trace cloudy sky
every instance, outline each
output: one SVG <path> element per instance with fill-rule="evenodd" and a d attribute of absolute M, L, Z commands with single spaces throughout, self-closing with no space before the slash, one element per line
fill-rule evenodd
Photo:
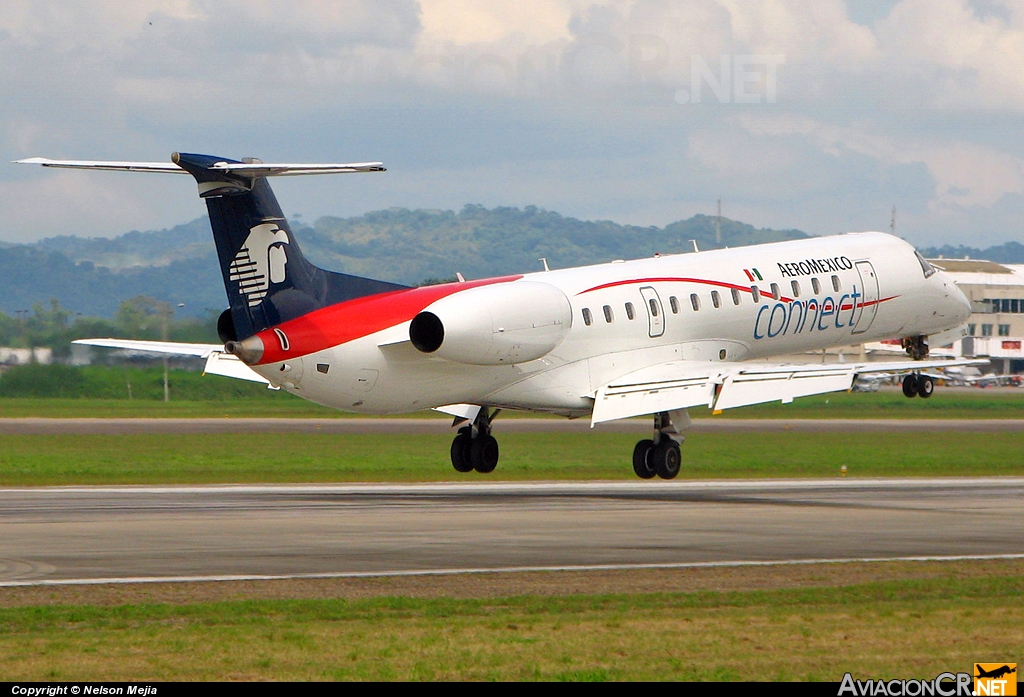
<path fill-rule="evenodd" d="M 543 207 L 580 218 L 659 225 L 699 213 L 713 213 L 721 196 L 724 215 L 760 226 L 795 227 L 816 234 L 889 227 L 891 207 L 898 207 L 897 232 L 918 245 L 949 243 L 984 245 L 1024 239 L 1024 2 L 1013 0 L 331 0 L 300 2 L 249 0 L 90 1 L 4 0 L 0 12 L 0 162 L 29 157 L 161 160 L 175 150 L 277 161 L 385 161 L 387 174 L 286 179 L 273 184 L 286 213 L 311 220 L 321 215 L 347 216 L 392 206 L 459 209 L 464 203 Z M 183 177 L 59 171 L 4 164 L 0 166 L 0 240 L 25 241 L 58 234 L 101 236 L 174 225 L 203 214 L 193 183 Z"/>

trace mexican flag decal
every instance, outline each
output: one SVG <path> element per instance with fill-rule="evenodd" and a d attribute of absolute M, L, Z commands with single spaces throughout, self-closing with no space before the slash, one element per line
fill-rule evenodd
<path fill-rule="evenodd" d="M 750 269 L 744 269 L 744 272 L 748 278 L 751 282 L 758 281 L 763 281 L 762 276 L 756 268 Z"/>

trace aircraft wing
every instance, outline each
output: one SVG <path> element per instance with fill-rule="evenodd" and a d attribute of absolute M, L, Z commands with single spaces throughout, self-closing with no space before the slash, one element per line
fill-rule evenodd
<path fill-rule="evenodd" d="M 599 388 L 594 395 L 592 425 L 608 421 L 698 406 L 706 406 L 716 411 L 772 401 L 792 402 L 794 398 L 824 393 L 849 390 L 858 375 L 891 375 L 945 367 L 984 364 L 986 360 L 930 360 L 876 363 L 800 364 L 777 364 L 757 362 L 729 362 L 673 361 L 647 367 L 621 377 Z"/>
<path fill-rule="evenodd" d="M 218 162 L 209 167 L 210 170 L 235 174 L 246 177 L 288 176 L 386 171 L 382 162 L 318 164 L 288 163 L 240 163 Z M 36 164 L 45 167 L 97 170 L 159 173 L 188 174 L 186 170 L 171 162 L 90 161 L 86 160 L 55 160 L 37 157 L 14 161 L 18 164 Z"/>
<path fill-rule="evenodd" d="M 225 353 L 223 345 L 217 344 L 184 343 L 174 342 L 112 339 L 80 339 L 71 342 L 75 344 L 138 351 L 164 355 L 192 356 L 206 358 L 204 373 L 269 384 L 268 380 L 254 371 L 235 356 Z"/>

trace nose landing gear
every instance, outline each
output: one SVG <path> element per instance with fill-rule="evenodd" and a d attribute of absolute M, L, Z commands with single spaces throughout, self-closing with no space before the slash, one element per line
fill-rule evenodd
<path fill-rule="evenodd" d="M 455 470 L 464 473 L 474 470 L 481 473 L 490 473 L 496 468 L 500 455 L 497 441 L 491 434 L 491 422 L 501 410 L 495 410 L 492 414 L 487 407 L 483 407 L 471 424 L 467 424 L 460 429 L 451 446 L 451 461 Z"/>
<path fill-rule="evenodd" d="M 914 360 L 921 360 L 928 356 L 929 352 L 929 344 L 926 336 L 914 336 L 912 337 L 905 337 L 901 340 L 902 346 L 910 357 Z"/>
<path fill-rule="evenodd" d="M 656 476 L 666 480 L 675 478 L 681 470 L 681 458 L 680 445 L 685 439 L 678 429 L 688 427 L 690 420 L 685 410 L 680 412 L 662 412 L 654 416 L 654 438 L 641 440 L 636 444 L 633 454 L 633 468 L 636 475 L 642 479 L 651 479 Z M 674 423 L 673 416 L 679 424 Z"/>

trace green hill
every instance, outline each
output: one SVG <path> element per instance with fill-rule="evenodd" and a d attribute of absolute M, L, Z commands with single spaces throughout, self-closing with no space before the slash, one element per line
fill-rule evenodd
<path fill-rule="evenodd" d="M 539 258 L 545 257 L 552 268 L 574 266 L 692 250 L 691 238 L 703 249 L 716 248 L 715 217 L 698 216 L 660 228 L 622 225 L 609 221 L 584 221 L 534 207 L 490 209 L 469 204 L 460 211 L 389 209 L 349 218 L 322 217 L 312 225 L 294 224 L 297 240 L 311 261 L 330 269 L 413 285 L 429 278 L 449 278 L 460 272 L 468 279 L 541 269 Z M 52 237 L 31 245 L 11 245 L 0 248 L 0 311 L 10 314 L 56 298 L 64 308 L 81 314 L 110 317 L 122 301 L 142 294 L 185 306 L 179 314 L 201 316 L 208 309 L 220 310 L 226 302 L 207 219 L 201 218 L 170 229 L 144 232 L 133 231 L 114 238 Z M 807 237 L 799 231 L 762 229 L 724 218 L 721 225 L 721 246 L 734 246 Z"/>

